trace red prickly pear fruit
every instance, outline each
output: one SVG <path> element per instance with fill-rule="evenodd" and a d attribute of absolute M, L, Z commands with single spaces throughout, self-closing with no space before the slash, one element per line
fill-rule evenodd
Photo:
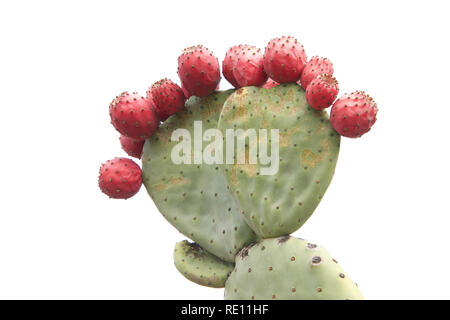
<path fill-rule="evenodd" d="M 185 96 L 186 100 L 188 100 L 192 95 L 182 86 L 181 88 Z M 217 84 L 217 86 L 215 90 L 218 91 L 220 88 L 220 84 Z"/>
<path fill-rule="evenodd" d="M 297 82 L 300 78 L 306 63 L 307 59 L 305 51 L 302 45 L 294 37 L 288 36 L 283 36 L 279 38 L 272 39 L 265 48 L 264 59 L 264 69 L 267 75 L 276 82 L 281 83 Z"/>
<path fill-rule="evenodd" d="M 222 63 L 222 71 L 223 75 L 225 78 L 233 87 L 238 88 L 240 87 L 233 74 L 233 70 L 237 59 L 238 54 L 242 48 L 248 46 L 246 45 L 237 45 L 230 48 L 229 48 Z"/>
<path fill-rule="evenodd" d="M 110 198 L 121 199 L 128 199 L 138 192 L 142 184 L 142 172 L 139 166 L 132 160 L 125 158 L 116 158 L 107 161 L 100 166 L 99 181 L 99 186 L 102 192 L 109 196 Z"/>
<path fill-rule="evenodd" d="M 373 99 L 363 91 L 357 91 L 352 93 L 343 95 L 333 105 L 330 114 L 330 121 L 333 128 L 342 136 L 353 138 L 359 137 L 368 132 L 376 121 L 376 117 L 378 110 L 377 105 Z"/>
<path fill-rule="evenodd" d="M 152 85 L 150 90 L 156 109 L 161 121 L 163 121 L 171 115 L 176 113 L 180 111 L 184 108 L 186 99 L 185 95 L 181 87 L 172 81 L 168 79 L 163 79 L 156 82 Z"/>
<path fill-rule="evenodd" d="M 239 86 L 239 87 L 250 86 L 261 86 L 267 81 L 268 77 L 264 71 L 263 60 L 263 55 L 262 50 L 254 46 L 244 46 L 238 53 L 235 62 L 233 70 L 233 75 Z"/>
<path fill-rule="evenodd" d="M 269 89 L 274 87 L 280 84 L 276 82 L 269 78 L 264 85 L 261 86 L 262 88 Z"/>
<path fill-rule="evenodd" d="M 158 117 L 152 100 L 143 97 L 136 93 L 123 92 L 112 101 L 109 107 L 109 112 L 113 126 L 123 135 L 132 138 L 141 140 L 150 137 L 156 129 L 159 123 Z"/>
<path fill-rule="evenodd" d="M 308 86 L 305 93 L 306 99 L 309 105 L 315 109 L 318 110 L 324 109 L 330 107 L 336 98 L 338 94 L 339 90 L 338 82 L 333 76 L 324 74 L 316 77 Z"/>
<path fill-rule="evenodd" d="M 120 143 L 122 148 L 129 156 L 134 157 L 140 159 L 142 155 L 144 143 L 145 143 L 145 140 L 138 140 L 127 137 L 123 135 L 122 134 L 119 138 Z"/>
<path fill-rule="evenodd" d="M 314 56 L 307 62 L 304 69 L 302 73 L 301 79 L 299 83 L 305 90 L 313 79 L 315 79 L 319 75 L 324 74 L 333 75 L 334 71 L 333 65 L 329 59 L 321 57 Z"/>
<path fill-rule="evenodd" d="M 213 53 L 206 48 L 200 45 L 194 46 L 184 49 L 182 53 L 178 58 L 178 74 L 184 88 L 192 95 L 200 97 L 204 97 L 215 91 L 221 77 L 220 74 L 220 68 L 218 60 L 213 54 Z"/>

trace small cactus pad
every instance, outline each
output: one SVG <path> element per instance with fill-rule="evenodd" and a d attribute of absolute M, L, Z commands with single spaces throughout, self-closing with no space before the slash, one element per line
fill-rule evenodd
<path fill-rule="evenodd" d="M 205 250 L 195 243 L 190 243 L 185 240 L 176 244 L 174 252 L 174 258 L 175 266 L 181 274 L 189 280 L 201 285 L 216 288 L 222 288 L 225 286 L 225 282 L 234 267 L 234 263 L 226 262 L 209 253 Z"/>
<path fill-rule="evenodd" d="M 323 300 L 364 299 L 357 286 L 325 249 L 304 240 L 287 236 L 276 238 L 266 239 L 257 244 L 246 247 L 237 255 L 235 268 L 226 282 L 225 291 L 225 299 L 238 300 L 267 300 L 271 299 L 292 300 Z"/>
<path fill-rule="evenodd" d="M 192 140 L 196 139 L 194 133 L 194 120 L 202 121 L 203 132 L 210 128 L 216 128 L 219 116 L 224 102 L 233 91 L 216 92 L 204 98 L 192 97 L 186 102 L 186 108 L 168 119 L 159 127 L 153 136 L 145 141 L 143 159 L 143 182 L 159 210 L 168 221 L 183 234 L 197 243 L 205 249 L 223 260 L 232 262 L 236 253 L 248 243 L 255 241 L 256 236 L 248 226 L 241 215 L 238 202 L 233 197 L 225 177 L 217 165 L 199 164 L 175 164 L 172 160 L 171 156 L 173 149 L 180 142 L 170 140 L 175 129 L 186 129 L 190 134 Z M 203 149 L 210 144 L 203 142 Z M 201 137 L 193 142 L 194 146 Z"/>
<path fill-rule="evenodd" d="M 247 223 L 260 237 L 269 238 L 292 233 L 301 227 L 312 214 L 322 198 L 333 176 L 339 152 L 340 135 L 331 127 L 327 111 L 316 111 L 308 105 L 305 98 L 305 92 L 298 84 L 283 84 L 267 90 L 255 87 L 245 87 L 238 90 L 228 98 L 223 107 L 218 126 L 224 135 L 231 129 L 242 129 L 241 138 L 245 138 L 245 164 L 236 159 L 233 164 L 227 164 L 222 166 L 240 204 Z M 271 129 L 278 129 L 279 140 L 279 170 L 274 174 L 262 173 L 271 165 L 265 165 L 261 158 L 261 145 L 268 141 L 265 154 L 269 156 L 277 144 L 271 138 Z M 247 129 L 254 129 L 257 134 L 256 140 L 244 137 Z M 257 164 L 249 163 L 250 156 L 257 145 Z M 238 142 L 235 138 L 234 149 L 236 158 Z M 261 135 L 260 129 L 267 129 L 267 135 Z"/>

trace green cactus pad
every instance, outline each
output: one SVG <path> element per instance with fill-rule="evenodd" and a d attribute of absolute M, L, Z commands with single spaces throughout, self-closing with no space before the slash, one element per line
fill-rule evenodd
<path fill-rule="evenodd" d="M 255 245 L 246 247 L 237 255 L 235 268 L 226 282 L 225 291 L 225 299 L 248 300 L 254 299 L 258 300 L 265 299 L 298 300 L 322 300 L 363 299 L 361 292 L 355 284 L 325 249 L 301 239 L 286 236 L 278 238 L 266 239 Z"/>
<path fill-rule="evenodd" d="M 322 198 L 333 176 L 339 152 L 340 137 L 331 126 L 327 112 L 314 110 L 306 102 L 304 90 L 296 84 L 283 84 L 270 89 L 265 89 L 254 87 L 245 87 L 238 90 L 228 98 L 224 105 L 218 127 L 226 137 L 226 129 L 255 129 L 258 133 L 260 129 L 268 129 L 268 155 L 275 144 L 270 138 L 270 129 L 279 129 L 279 171 L 273 175 L 263 175 L 262 168 L 269 166 L 261 164 L 259 149 L 257 165 L 248 163 L 251 146 L 257 146 L 265 138 L 259 134 L 256 140 L 246 140 L 246 164 L 228 164 L 221 166 L 240 204 L 247 223 L 260 237 L 269 238 L 292 233 L 301 227 L 312 214 Z M 235 156 L 237 144 L 235 140 Z"/>
<path fill-rule="evenodd" d="M 142 158 L 143 168 L 143 182 L 148 192 L 159 210 L 168 221 L 183 234 L 193 240 L 209 252 L 226 261 L 232 262 L 236 253 L 248 243 L 255 241 L 256 236 L 245 222 L 241 214 L 239 205 L 231 193 L 227 181 L 217 165 L 198 164 L 174 164 L 171 159 L 171 151 L 178 141 L 171 141 L 172 132 L 176 129 L 183 128 L 189 131 L 193 141 L 194 137 L 193 129 L 195 120 L 202 120 L 203 132 L 210 128 L 216 128 L 219 116 L 224 102 L 233 91 L 229 90 L 224 92 L 216 92 L 205 98 L 193 97 L 186 102 L 186 109 L 172 116 L 163 123 L 151 138 L 146 141 Z M 203 143 L 203 149 L 209 144 Z"/>
<path fill-rule="evenodd" d="M 186 240 L 177 243 L 174 252 L 174 258 L 175 266 L 181 274 L 189 280 L 201 285 L 216 288 L 223 288 L 228 276 L 234 268 L 234 264 L 229 262 L 224 261 L 209 253 L 205 250 L 195 243 L 190 243 Z"/>

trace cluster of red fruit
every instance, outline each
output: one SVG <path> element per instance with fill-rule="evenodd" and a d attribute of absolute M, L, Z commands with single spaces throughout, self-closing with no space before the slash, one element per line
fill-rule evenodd
<path fill-rule="evenodd" d="M 330 114 L 331 125 L 340 135 L 353 138 L 359 137 L 368 132 L 376 120 L 377 106 L 373 99 L 363 92 L 359 91 L 344 95 L 336 100 L 339 90 L 338 82 L 333 76 L 334 71 L 332 63 L 326 58 L 314 56 L 308 61 L 304 48 L 294 37 L 285 36 L 271 40 L 263 51 L 257 47 L 246 45 L 233 46 L 227 52 L 222 64 L 222 71 L 225 78 L 236 88 L 247 86 L 258 86 L 268 89 L 280 84 L 296 82 L 306 90 L 305 96 L 309 105 L 313 108 L 319 110 L 332 106 Z M 150 86 L 145 97 L 138 94 L 125 92 L 115 98 L 111 103 L 109 109 L 112 124 L 121 134 L 120 141 L 122 148 L 132 157 L 141 158 L 144 141 L 152 135 L 160 123 L 184 108 L 186 99 L 192 96 L 204 97 L 217 90 L 221 78 L 219 61 L 210 50 L 200 45 L 184 49 L 178 60 L 178 74 L 181 81 L 181 87 L 169 79 L 163 79 Z M 141 170 L 134 161 L 124 158 L 115 158 L 102 165 L 100 170 L 99 185 L 102 191 L 110 197 L 126 199 L 137 193 L 142 183 Z"/>

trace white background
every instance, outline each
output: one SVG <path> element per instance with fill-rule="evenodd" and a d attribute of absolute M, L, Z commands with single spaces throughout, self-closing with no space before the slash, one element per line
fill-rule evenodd
<path fill-rule="evenodd" d="M 0 218 L 0 298 L 52 298 L 223 299 L 223 290 L 200 287 L 183 278 L 173 266 L 172 253 L 175 242 L 184 239 L 158 212 L 143 187 L 136 197 L 125 201 L 109 199 L 98 190 L 97 179 L 100 163 L 115 156 L 125 156 L 119 145 L 118 134 L 109 123 L 108 106 L 113 97 L 126 89 L 144 92 L 150 84 L 166 76 L 176 81 L 176 58 L 184 47 L 200 43 L 211 48 L 221 61 L 229 46 L 243 42 L 263 48 L 274 36 L 295 35 L 304 45 L 308 56 L 321 55 L 332 59 L 342 93 L 365 89 L 379 104 L 378 121 L 370 133 L 360 139 L 343 139 L 336 175 L 325 197 L 313 216 L 296 235 L 324 246 L 337 258 L 368 299 L 413 299 L 450 298 L 450 259 L 448 246 L 450 242 L 449 169 L 450 106 L 449 89 L 449 8 L 446 1 L 226 1 L 2 1 L 0 5 L 0 131 L 1 135 Z M 230 87 L 223 79 L 222 88 Z"/>

